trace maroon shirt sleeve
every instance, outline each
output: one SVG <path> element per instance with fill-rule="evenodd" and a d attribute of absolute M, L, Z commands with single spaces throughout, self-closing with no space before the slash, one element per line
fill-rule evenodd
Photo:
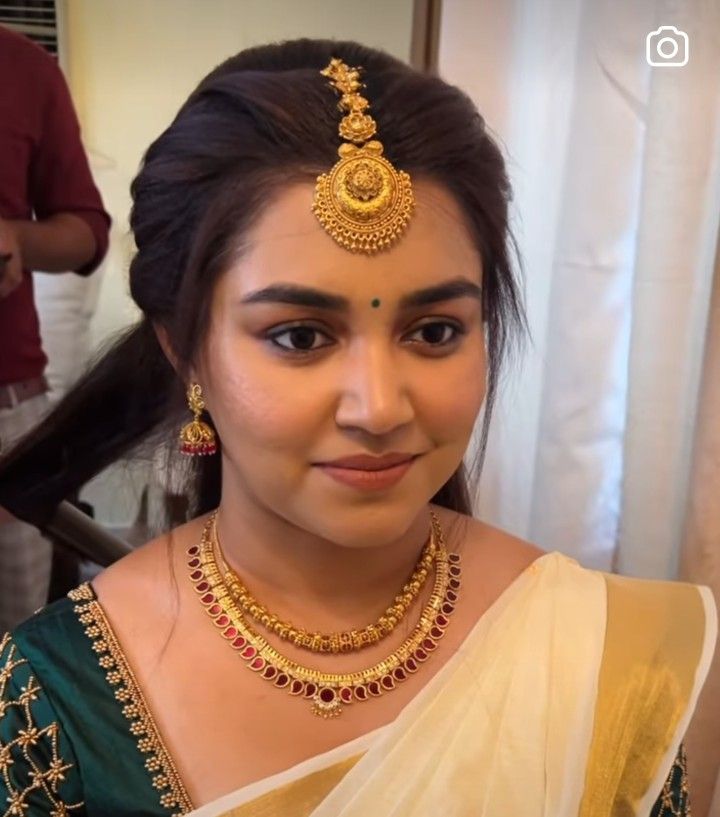
<path fill-rule="evenodd" d="M 105 211 L 99 192 L 94 184 L 80 136 L 80 129 L 67 86 L 62 73 L 52 58 L 48 56 L 43 67 L 47 75 L 43 87 L 44 95 L 39 133 L 29 168 L 29 199 L 37 219 L 43 219 L 58 213 L 70 213 L 82 218 L 92 230 L 96 244 L 96 254 L 86 265 L 75 271 L 83 276 L 91 273 L 100 263 L 107 252 L 110 217 Z"/>
<path fill-rule="evenodd" d="M 94 257 L 77 272 L 83 275 L 89 274 L 101 261 L 107 249 L 110 220 L 92 178 L 80 138 L 80 129 L 63 76 L 54 59 L 45 51 L 26 38 L 0 25 L 0 217 L 10 219 L 46 218 L 58 213 L 71 213 L 85 220 L 95 236 L 96 250 Z M 21 284 L 5 298 L 0 299 L 0 384 L 15 383 L 37 377 L 43 373 L 47 360 L 42 348 L 38 317 L 34 302 L 33 281 L 30 271 L 25 269 Z"/>

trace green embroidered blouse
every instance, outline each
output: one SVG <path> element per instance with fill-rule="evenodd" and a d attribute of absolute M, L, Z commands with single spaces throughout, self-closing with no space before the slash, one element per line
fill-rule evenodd
<path fill-rule="evenodd" d="M 148 710 L 142 694 L 89 584 L 80 586 L 66 598 L 46 607 L 0 641 L 0 816 L 5 817 L 166 817 L 188 813 L 194 808 Z M 651 817 L 690 816 L 687 789 L 686 758 L 682 747 Z"/>

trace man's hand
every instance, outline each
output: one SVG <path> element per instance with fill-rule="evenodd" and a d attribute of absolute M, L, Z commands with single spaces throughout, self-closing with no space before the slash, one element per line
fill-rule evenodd
<path fill-rule="evenodd" d="M 21 284 L 23 275 L 22 262 L 19 243 L 12 222 L 0 218 L 0 299 L 5 298 Z"/>

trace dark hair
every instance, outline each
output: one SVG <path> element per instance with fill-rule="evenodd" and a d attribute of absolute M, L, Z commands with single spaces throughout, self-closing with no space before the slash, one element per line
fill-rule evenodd
<path fill-rule="evenodd" d="M 112 462 L 138 452 L 140 445 L 173 433 L 185 416 L 183 376 L 197 352 L 208 323 L 208 307 L 213 286 L 244 234 L 272 195 L 293 180 L 310 180 L 333 165 L 337 157 L 338 101 L 319 72 L 335 56 L 363 68 L 363 79 L 387 158 L 400 168 L 444 185 L 461 206 L 484 266 L 483 311 L 488 340 L 488 384 L 476 466 L 478 475 L 484 458 L 490 420 L 503 362 L 513 342 L 522 340 L 527 324 L 510 257 L 516 247 L 507 221 L 511 191 L 502 155 L 471 100 L 460 90 L 431 75 L 420 73 L 385 53 L 348 41 L 302 39 L 248 49 L 222 63 L 199 84 L 165 132 L 150 146 L 131 188 L 133 203 L 130 221 L 138 250 L 130 265 L 130 291 L 144 318 L 107 349 L 46 420 L 0 461 L 0 503 L 17 513 L 34 508 L 50 514 L 56 505 Z M 188 484 L 192 515 L 217 506 L 220 494 L 220 457 L 199 458 Z M 472 514 L 466 473 L 462 464 L 432 500 L 464 514 Z M 170 366 L 156 338 L 154 326 L 164 327 L 178 360 L 179 376 Z"/>

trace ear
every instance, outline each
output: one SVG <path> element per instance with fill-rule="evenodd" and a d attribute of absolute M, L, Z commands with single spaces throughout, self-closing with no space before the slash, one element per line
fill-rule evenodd
<path fill-rule="evenodd" d="M 178 372 L 178 364 L 176 355 L 174 353 L 170 339 L 166 329 L 164 326 L 158 323 L 153 323 L 153 328 L 159 344 L 166 357 L 176 372 Z"/>

